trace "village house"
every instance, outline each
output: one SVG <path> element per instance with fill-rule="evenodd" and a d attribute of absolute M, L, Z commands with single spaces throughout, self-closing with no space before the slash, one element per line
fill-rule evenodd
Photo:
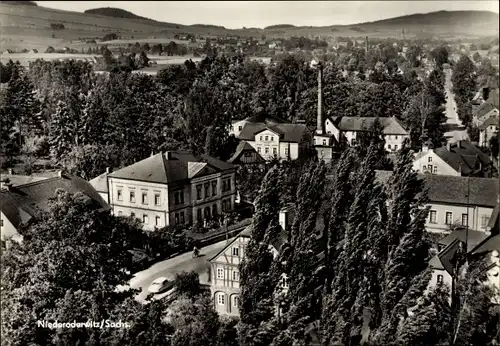
<path fill-rule="evenodd" d="M 236 164 L 243 164 L 262 163 L 266 163 L 263 157 L 247 142 L 242 140 L 238 145 L 235 152 L 232 157 L 228 161 L 229 163 Z"/>
<path fill-rule="evenodd" d="M 341 144 L 344 143 L 351 146 L 356 146 L 360 133 L 367 132 L 377 119 L 380 123 L 383 129 L 383 134 L 385 141 L 385 149 L 390 152 L 394 152 L 402 148 L 404 140 L 409 138 L 409 134 L 398 120 L 393 117 L 382 118 L 368 117 L 350 117 L 343 116 L 339 117 L 330 117 L 325 120 L 325 128 L 326 134 L 332 134 L 337 142 Z"/>
<path fill-rule="evenodd" d="M 458 227 L 468 227 L 469 230 L 483 232 L 487 232 L 489 223 L 494 215 L 495 208 L 497 207 L 497 197 L 499 194 L 499 183 L 498 179 L 441 175 L 419 174 L 420 178 L 424 179 L 425 185 L 428 191 L 428 198 L 429 214 L 425 225 L 427 232 L 444 233 L 451 232 L 452 229 Z M 377 179 L 381 182 L 386 182 L 393 173 L 389 171 L 376 171 Z"/>
<path fill-rule="evenodd" d="M 267 160 L 271 160 L 275 158 L 283 160 L 294 160 L 303 156 L 311 144 L 311 135 L 305 124 L 291 123 L 277 117 L 266 115 L 257 115 L 242 120 L 233 122 L 232 126 L 230 130 L 230 134 L 234 134 L 236 138 L 243 140 L 252 146 L 263 159 Z"/>
<path fill-rule="evenodd" d="M 491 177 L 493 169 L 492 161 L 487 155 L 473 145 L 470 141 L 461 140 L 452 144 L 449 143 L 445 146 L 436 149 L 432 149 L 428 146 L 424 145 L 422 151 L 416 154 L 414 159 L 413 168 L 416 172 L 439 175 L 462 176 L 472 176 Z"/>
<path fill-rule="evenodd" d="M 216 218 L 224 212 L 231 212 L 234 208 L 236 195 L 235 176 L 235 168 L 232 164 L 204 155 L 197 156 L 185 151 L 168 151 L 159 153 L 136 163 L 111 173 L 107 175 L 108 194 L 111 208 L 114 215 L 135 217 L 142 221 L 145 229 L 161 228 L 168 225 L 193 224 Z"/>
<path fill-rule="evenodd" d="M 102 174 L 89 181 L 89 182 L 92 186 L 106 202 L 107 203 L 109 203 L 108 186 L 107 176 L 108 176 L 110 172 L 110 168 L 107 168 L 105 173 Z"/>
<path fill-rule="evenodd" d="M 3 182 L 0 194 L 1 228 L 1 236 L 2 246 L 8 246 L 10 241 L 22 241 L 22 237 L 18 231 L 19 227 L 28 223 L 35 218 L 39 212 L 45 212 L 49 210 L 49 200 L 54 197 L 57 190 L 62 189 L 72 194 L 81 193 L 89 199 L 97 209 L 109 209 L 108 205 L 88 182 L 78 177 L 66 175 L 59 171 L 59 174 L 55 177 L 44 178 L 39 180 L 35 179 L 28 183 L 21 184 L 16 186 L 9 182 Z"/>

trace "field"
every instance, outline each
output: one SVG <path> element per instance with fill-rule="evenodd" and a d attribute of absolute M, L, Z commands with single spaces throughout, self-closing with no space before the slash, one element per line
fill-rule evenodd
<path fill-rule="evenodd" d="M 190 33 L 204 37 L 230 35 L 238 35 L 242 37 L 259 37 L 264 34 L 268 38 L 299 36 L 321 36 L 325 38 L 346 37 L 386 37 L 403 38 L 402 29 L 405 29 L 405 38 L 438 36 L 450 39 L 460 38 L 465 39 L 477 37 L 494 36 L 498 37 L 498 16 L 490 13 L 477 13 L 467 14 L 440 12 L 420 15 L 412 19 L 401 17 L 377 22 L 343 26 L 336 25 L 320 27 L 296 27 L 261 29 L 254 28 L 233 30 L 215 27 L 189 26 L 172 23 L 164 23 L 150 20 L 113 18 L 99 15 L 57 10 L 38 6 L 0 4 L 0 51 L 30 49 L 45 51 L 49 45 L 57 49 L 67 47 L 80 50 L 88 48 L 87 41 L 94 40 L 98 42 L 107 33 L 115 33 L 121 37 L 119 44 L 140 42 L 157 43 L 167 43 L 172 40 L 175 34 L 186 34 Z M 64 30 L 51 30 L 51 24 L 64 24 Z M 466 19 L 461 18 L 465 15 Z"/>

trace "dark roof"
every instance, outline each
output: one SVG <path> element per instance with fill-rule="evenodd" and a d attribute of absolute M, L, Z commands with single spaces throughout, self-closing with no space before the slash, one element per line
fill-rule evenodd
<path fill-rule="evenodd" d="M 280 141 L 285 142 L 294 142 L 298 143 L 302 141 L 304 134 L 308 131 L 306 125 L 302 124 L 283 123 L 272 125 L 268 125 L 261 123 L 248 123 L 244 125 L 242 130 L 238 136 L 239 139 L 244 140 L 255 140 L 255 135 L 265 130 L 269 130 L 277 133 L 280 137 Z"/>
<path fill-rule="evenodd" d="M 451 243 L 457 239 L 461 240 L 465 245 L 466 236 L 467 234 L 467 245 L 468 251 L 470 251 L 487 238 L 489 235 L 485 232 L 469 230 L 467 233 L 465 229 L 459 229 L 461 230 L 456 230 L 452 232 L 440 241 L 439 242 L 440 245 L 448 246 Z"/>
<path fill-rule="evenodd" d="M 499 191 L 499 182 L 497 179 L 470 177 L 453 176 L 429 174 L 418 174 L 419 178 L 424 179 L 428 192 L 428 196 L 431 203 L 456 204 L 467 205 L 468 201 L 467 196 L 467 191 L 468 179 L 470 179 L 469 183 L 470 193 L 469 204 L 472 205 L 495 208 L 497 204 L 497 198 Z M 387 181 L 392 174 L 392 171 L 376 171 L 376 176 L 379 181 L 383 183 Z"/>
<path fill-rule="evenodd" d="M 1 176 L 1 180 L 2 182 L 8 180 L 12 185 L 13 186 L 17 186 L 26 184 L 34 182 L 42 181 L 47 179 L 51 177 L 38 176 L 30 175 L 29 176 L 23 175 L 11 174 L 13 175 L 7 174 L 2 174 Z"/>
<path fill-rule="evenodd" d="M 377 118 L 375 117 L 348 117 L 345 116 L 341 117 L 329 118 L 340 130 L 345 131 L 367 131 L 374 123 Z M 383 133 L 387 135 L 407 135 L 408 133 L 402 125 L 396 118 L 392 117 L 379 117 L 380 124 L 384 127 Z"/>
<path fill-rule="evenodd" d="M 474 255 L 493 251 L 495 250 L 500 252 L 500 234 L 496 234 L 498 235 L 491 236 L 487 239 L 486 239 L 474 249 L 473 250 L 472 252 Z"/>
<path fill-rule="evenodd" d="M 429 262 L 429 264 L 432 268 L 446 270 L 451 276 L 453 273 L 453 269 L 455 264 L 456 254 L 460 246 L 461 242 L 459 239 L 455 239 Z"/>
<path fill-rule="evenodd" d="M 143 181 L 168 184 L 174 182 L 189 179 L 211 173 L 224 171 L 235 168 L 232 164 L 204 155 L 195 156 L 192 153 L 180 151 L 171 151 L 169 152 L 162 152 L 128 166 L 109 174 L 108 177 Z"/>
<path fill-rule="evenodd" d="M 244 152 L 252 152 L 255 154 L 257 163 L 258 162 L 265 162 L 265 161 L 262 157 L 248 142 L 244 141 L 240 141 L 240 142 L 237 147 L 235 152 L 232 157 L 227 162 L 232 163 L 239 159 Z"/>
<path fill-rule="evenodd" d="M 285 123 L 289 123 L 288 121 L 279 117 L 271 115 L 259 114 L 261 115 L 257 115 L 246 118 L 244 121 L 252 123 L 259 123 L 272 124 Z"/>
<path fill-rule="evenodd" d="M 484 103 L 483 103 L 476 109 L 474 113 L 475 117 L 479 119 L 488 113 L 496 108 L 493 104 L 486 102 Z"/>
<path fill-rule="evenodd" d="M 499 98 L 499 89 L 497 88 L 495 89 L 490 91 L 488 98 L 485 103 L 489 103 L 493 105 L 498 108 L 500 107 Z"/>
<path fill-rule="evenodd" d="M 481 162 L 483 166 L 492 164 L 491 158 L 476 147 L 469 141 L 462 140 L 450 145 L 450 150 L 445 146 L 441 147 L 434 150 L 435 153 L 456 171 L 460 171 L 464 174 L 469 174 L 475 170 L 476 162 Z"/>
<path fill-rule="evenodd" d="M 4 190 L 1 192 L 0 205 L 1 210 L 13 225 L 16 229 L 22 223 L 26 222 L 36 215 L 39 211 L 48 211 L 49 207 L 49 199 L 54 197 L 57 189 L 62 189 L 73 194 L 78 192 L 82 193 L 95 202 L 97 207 L 104 208 L 109 208 L 108 204 L 104 201 L 97 191 L 85 180 L 75 176 L 64 176 L 56 177 L 11 188 L 10 190 Z"/>
<path fill-rule="evenodd" d="M 494 115 L 485 120 L 485 121 L 477 127 L 481 130 L 483 130 L 487 128 L 487 127 L 491 125 L 496 125 L 498 128 L 499 122 L 499 117 L 496 115 Z"/>

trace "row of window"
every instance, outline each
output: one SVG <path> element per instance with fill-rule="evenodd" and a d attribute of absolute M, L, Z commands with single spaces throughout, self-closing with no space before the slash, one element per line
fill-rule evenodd
<path fill-rule="evenodd" d="M 267 136 L 269 135 L 262 136 L 261 134 L 260 139 L 260 141 L 267 141 L 271 140 L 269 141 L 274 141 L 274 136 Z"/>
<path fill-rule="evenodd" d="M 217 180 L 213 181 L 204 183 L 205 184 L 200 184 L 196 185 L 197 195 L 197 200 L 202 200 L 200 199 L 212 197 L 217 195 Z M 210 186 L 211 188 L 211 194 L 210 191 Z M 204 192 L 204 195 L 201 193 Z M 223 183 L 224 185 L 224 180 Z"/>
<path fill-rule="evenodd" d="M 429 222 L 435 224 L 437 223 L 437 211 L 435 210 L 431 210 L 429 214 Z M 445 215 L 445 225 L 449 225 L 453 224 L 453 213 L 451 212 L 446 212 Z M 481 228 L 485 228 L 488 224 L 489 218 L 487 215 L 482 215 L 481 218 Z M 468 214 L 464 213 L 462 213 L 461 218 L 461 225 L 463 226 L 467 226 L 468 224 Z"/>
<path fill-rule="evenodd" d="M 391 150 L 398 150 L 398 145 L 394 145 L 393 149 L 391 145 L 392 144 L 388 144 L 388 149 Z"/>
<path fill-rule="evenodd" d="M 223 268 L 217 268 L 217 279 L 225 279 L 225 272 Z M 232 275 L 230 276 L 231 280 L 235 281 L 239 281 L 239 272 L 235 270 L 232 270 Z"/>
<path fill-rule="evenodd" d="M 270 148 L 268 147 L 264 147 L 264 152 L 265 154 L 269 154 L 270 152 Z M 273 155 L 277 155 L 278 153 L 278 152 L 276 147 L 272 147 Z M 257 151 L 259 154 L 262 153 L 262 149 L 261 147 L 257 147 Z M 284 151 L 285 155 L 288 155 L 288 148 L 285 148 Z"/>
<path fill-rule="evenodd" d="M 212 207 L 208 206 L 203 209 L 201 208 L 197 209 L 197 219 L 198 223 L 204 222 L 202 221 L 204 220 L 208 220 L 214 218 L 218 216 L 217 204 L 213 204 Z"/>
<path fill-rule="evenodd" d="M 184 192 L 183 190 L 179 190 L 174 192 L 174 205 L 184 204 Z"/>
<path fill-rule="evenodd" d="M 161 204 L 161 200 L 160 193 L 155 191 L 154 196 L 154 202 L 156 206 L 160 206 Z M 148 205 L 148 200 L 149 200 L 147 192 L 143 191 L 142 194 L 142 204 L 144 205 Z M 135 191 L 129 191 L 129 202 L 134 203 L 136 203 L 136 198 Z M 117 192 L 117 200 L 119 201 L 123 201 L 123 189 L 118 187 Z"/>
<path fill-rule="evenodd" d="M 437 166 L 429 165 L 428 166 L 424 165 L 422 169 L 423 173 L 432 173 L 437 174 L 437 168 L 438 168 Z"/>
<path fill-rule="evenodd" d="M 142 222 L 145 224 L 149 224 L 149 217 L 147 214 L 143 214 L 142 217 Z M 155 219 L 155 226 L 162 226 L 161 223 L 161 218 L 160 216 L 156 216 Z M 130 217 L 135 218 L 136 216 L 134 212 L 130 212 Z M 123 212 L 122 211 L 118 211 L 118 216 L 123 216 Z"/>
<path fill-rule="evenodd" d="M 217 304 L 220 305 L 225 305 L 225 293 L 220 292 L 220 293 L 217 294 Z M 232 303 L 234 307 L 238 307 L 239 305 L 239 297 L 235 295 L 233 296 L 232 297 Z"/>

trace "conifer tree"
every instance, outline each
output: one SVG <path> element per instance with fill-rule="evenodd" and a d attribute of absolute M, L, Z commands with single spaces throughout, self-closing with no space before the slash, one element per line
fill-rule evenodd
<path fill-rule="evenodd" d="M 251 236 L 247 246 L 245 258 L 240 267 L 240 282 L 241 286 L 240 299 L 240 315 L 241 319 L 238 331 L 240 343 L 244 345 L 269 345 L 274 337 L 275 329 L 272 324 L 275 308 L 273 300 L 274 293 L 277 283 L 277 278 L 273 256 L 269 248 L 271 240 L 280 233 L 279 216 L 282 179 L 279 166 L 274 166 L 266 175 L 262 182 L 258 197 L 255 202 L 255 212 L 251 228 Z"/>

